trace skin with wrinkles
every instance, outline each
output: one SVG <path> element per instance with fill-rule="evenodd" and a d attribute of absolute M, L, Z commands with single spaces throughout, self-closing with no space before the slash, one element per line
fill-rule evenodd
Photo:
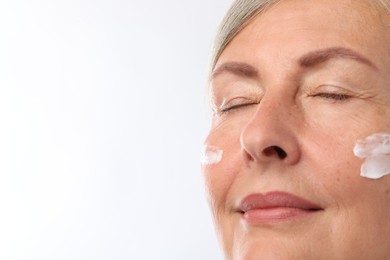
<path fill-rule="evenodd" d="M 383 9 L 374 7 L 369 1 L 351 0 L 282 0 L 254 18 L 226 47 L 217 61 L 210 83 L 213 106 L 212 126 L 204 143 L 216 146 L 223 150 L 223 160 L 217 164 L 202 166 L 209 202 L 220 241 L 227 259 L 390 259 L 390 178 L 386 176 L 374 181 L 359 176 L 362 161 L 354 155 L 353 151 L 356 141 L 379 132 L 390 133 L 390 57 L 389 30 L 386 23 L 390 24 L 389 14 Z M 267 193 L 274 191 L 288 192 L 320 205 L 323 211 L 295 221 L 282 221 L 275 224 L 253 226 L 246 224 L 236 210 L 236 205 L 245 197 L 254 193 Z"/>

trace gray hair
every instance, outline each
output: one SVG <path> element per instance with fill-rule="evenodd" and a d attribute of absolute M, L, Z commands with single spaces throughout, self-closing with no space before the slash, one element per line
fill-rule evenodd
<path fill-rule="evenodd" d="M 271 5 L 282 0 L 234 0 L 234 1 L 221 23 L 216 35 L 211 54 L 210 64 L 209 71 L 210 76 L 221 54 L 225 48 L 234 37 L 258 14 L 264 11 Z M 377 0 L 382 8 L 384 7 L 390 14 L 390 0 Z"/>

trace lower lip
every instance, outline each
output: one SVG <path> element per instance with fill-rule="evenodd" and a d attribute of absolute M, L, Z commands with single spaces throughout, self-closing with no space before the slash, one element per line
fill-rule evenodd
<path fill-rule="evenodd" d="M 250 210 L 244 213 L 242 213 L 242 217 L 248 224 L 253 225 L 269 224 L 283 222 L 291 221 L 308 217 L 318 212 L 318 210 L 308 210 L 296 208 L 284 207 L 275 207 L 277 208 L 256 209 Z"/>

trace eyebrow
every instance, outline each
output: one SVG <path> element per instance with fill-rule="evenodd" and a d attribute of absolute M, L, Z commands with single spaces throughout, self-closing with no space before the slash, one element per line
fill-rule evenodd
<path fill-rule="evenodd" d="M 377 70 L 377 67 L 367 58 L 357 52 L 347 48 L 339 47 L 333 47 L 314 51 L 306 54 L 300 58 L 298 62 L 301 67 L 312 67 L 322 63 L 326 62 L 331 59 L 338 58 L 350 59 L 358 61 L 371 67 Z"/>
<path fill-rule="evenodd" d="M 322 49 L 310 52 L 302 56 L 298 61 L 299 66 L 305 68 L 313 67 L 322 63 L 324 63 L 332 59 L 341 58 L 346 59 L 350 59 L 355 60 L 371 67 L 378 71 L 377 66 L 367 58 L 361 54 L 357 52 L 347 48 L 341 47 L 332 47 L 330 48 Z M 211 76 L 211 80 L 220 75 L 226 73 L 230 73 L 239 76 L 247 78 L 254 78 L 258 77 L 258 72 L 256 68 L 246 63 L 242 62 L 226 62 L 217 67 L 213 72 Z"/>
<path fill-rule="evenodd" d="M 211 76 L 211 79 L 213 79 L 219 75 L 225 73 L 231 73 L 238 76 L 249 78 L 255 78 L 258 76 L 258 72 L 255 67 L 252 66 L 246 63 L 238 62 L 226 62 L 221 65 L 214 70 Z"/>

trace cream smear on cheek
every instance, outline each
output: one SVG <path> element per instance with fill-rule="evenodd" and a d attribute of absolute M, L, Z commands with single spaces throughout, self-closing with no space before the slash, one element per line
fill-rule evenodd
<path fill-rule="evenodd" d="M 201 165 L 205 166 L 210 165 L 218 164 L 222 159 L 223 154 L 223 150 L 215 146 L 209 145 L 204 145 L 201 152 L 201 160 L 200 158 Z"/>
<path fill-rule="evenodd" d="M 358 140 L 353 150 L 354 154 L 361 159 L 365 159 L 361 167 L 361 176 L 372 179 L 378 179 L 386 175 L 390 174 L 390 134 L 382 133 L 378 133 L 370 136 L 363 140 Z"/>

